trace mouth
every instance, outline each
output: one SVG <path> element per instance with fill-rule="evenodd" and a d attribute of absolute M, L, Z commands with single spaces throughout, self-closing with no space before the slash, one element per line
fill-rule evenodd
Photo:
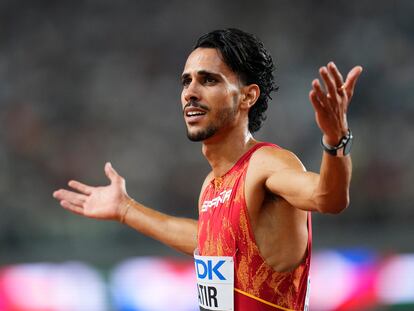
<path fill-rule="evenodd" d="M 200 108 L 190 107 L 189 107 L 184 110 L 184 114 L 185 118 L 189 125 L 190 124 L 191 124 L 201 121 L 207 113 L 208 112 Z"/>

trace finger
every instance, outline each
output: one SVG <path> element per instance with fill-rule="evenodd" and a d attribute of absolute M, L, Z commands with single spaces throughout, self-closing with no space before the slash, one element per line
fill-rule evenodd
<path fill-rule="evenodd" d="M 334 79 L 336 86 L 337 89 L 341 88 L 344 83 L 343 80 L 343 78 L 340 72 L 334 62 L 333 63 L 332 61 L 328 63 L 328 67 L 329 71 Z"/>
<path fill-rule="evenodd" d="M 72 180 L 70 181 L 69 181 L 68 185 L 72 188 L 84 194 L 89 195 L 92 193 L 93 187 L 87 185 L 77 181 L 73 180 Z"/>
<path fill-rule="evenodd" d="M 112 166 L 110 162 L 106 162 L 104 170 L 106 175 L 111 182 L 111 183 L 117 180 L 119 176 L 118 174 Z"/>
<path fill-rule="evenodd" d="M 54 192 L 53 195 L 55 198 L 61 201 L 67 201 L 73 204 L 79 205 L 79 206 L 83 205 L 87 197 L 86 195 L 77 193 L 72 191 L 69 191 L 64 189 L 60 189 L 60 190 Z"/>
<path fill-rule="evenodd" d="M 79 206 L 73 204 L 67 201 L 63 200 L 60 203 L 61 206 L 66 209 L 76 214 L 83 215 L 84 215 L 83 208 Z"/>
<path fill-rule="evenodd" d="M 336 98 L 337 90 L 335 83 L 333 79 L 330 75 L 327 68 L 326 67 L 322 67 L 319 71 L 320 74 L 324 83 L 326 89 L 331 98 Z"/>
<path fill-rule="evenodd" d="M 313 106 L 315 111 L 318 112 L 324 109 L 324 108 L 321 102 L 316 94 L 316 92 L 315 90 L 311 90 L 309 93 L 309 98 Z"/>
<path fill-rule="evenodd" d="M 63 200 L 64 198 L 64 196 L 63 189 L 59 189 L 59 190 L 53 192 L 53 197 L 58 200 Z"/>
<path fill-rule="evenodd" d="M 353 94 L 356 83 L 359 77 L 363 70 L 364 69 L 360 66 L 356 66 L 348 73 L 347 78 L 345 82 L 345 86 L 344 86 L 349 98 L 351 98 Z"/>
<path fill-rule="evenodd" d="M 318 99 L 322 106 L 324 106 L 327 99 L 326 100 L 326 95 L 322 89 L 322 88 L 318 79 L 314 79 L 312 83 L 313 91 L 315 91 L 315 95 Z"/>

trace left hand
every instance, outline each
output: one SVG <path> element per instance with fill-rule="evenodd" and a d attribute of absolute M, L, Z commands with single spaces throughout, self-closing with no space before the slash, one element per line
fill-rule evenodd
<path fill-rule="evenodd" d="M 324 83 L 325 90 L 323 90 L 318 79 L 312 80 L 312 89 L 309 94 L 310 101 L 313 105 L 317 124 L 324 134 L 324 141 L 331 146 L 337 145 L 342 137 L 346 135 L 348 130 L 347 118 L 346 114 L 355 88 L 356 82 L 362 71 L 362 66 L 356 66 L 348 73 L 345 83 L 341 74 L 333 62 L 329 62 L 327 66 L 323 66 L 319 70 L 320 75 Z"/>

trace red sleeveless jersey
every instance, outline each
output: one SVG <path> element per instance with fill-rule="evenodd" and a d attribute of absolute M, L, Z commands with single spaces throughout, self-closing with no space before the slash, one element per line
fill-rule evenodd
<path fill-rule="evenodd" d="M 234 278 L 234 311 L 304 310 L 307 296 L 311 251 L 311 221 L 310 212 L 308 216 L 308 248 L 306 258 L 295 270 L 287 272 L 277 272 L 265 262 L 260 253 L 251 227 L 245 200 L 244 185 L 247 170 L 251 156 L 256 150 L 264 146 L 280 147 L 267 143 L 259 143 L 246 152 L 225 175 L 217 179 L 213 179 L 202 194 L 199 216 L 198 239 L 198 247 L 200 255 L 207 256 L 233 256 L 235 265 Z"/>

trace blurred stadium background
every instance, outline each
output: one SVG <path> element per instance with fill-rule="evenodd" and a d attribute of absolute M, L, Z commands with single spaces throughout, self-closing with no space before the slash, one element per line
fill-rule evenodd
<path fill-rule="evenodd" d="M 191 260 L 119 224 L 85 219 L 64 211 L 52 198 L 52 192 L 73 178 L 92 184 L 106 184 L 102 165 L 109 160 L 126 179 L 129 194 L 143 203 L 170 214 L 196 217 L 196 203 L 199 189 L 208 167 L 200 152 L 200 145 L 187 140 L 180 110 L 180 74 L 187 55 L 199 35 L 216 28 L 237 27 L 258 35 L 272 54 L 277 66 L 276 75 L 280 90 L 273 98 L 266 123 L 256 138 L 273 142 L 295 152 L 309 170 L 318 171 L 321 156 L 320 136 L 307 95 L 319 67 L 333 59 L 344 73 L 357 63 L 365 67 L 348 115 L 355 137 L 353 153 L 354 169 L 350 208 L 340 215 L 314 215 L 314 247 L 311 310 L 414 310 L 414 166 L 411 161 L 414 148 L 414 2 L 408 0 L 380 1 L 218 1 L 111 1 L 107 0 L 39 1 L 2 0 L 0 8 L 0 311 L 115 311 L 196 310 L 196 298 Z"/>

